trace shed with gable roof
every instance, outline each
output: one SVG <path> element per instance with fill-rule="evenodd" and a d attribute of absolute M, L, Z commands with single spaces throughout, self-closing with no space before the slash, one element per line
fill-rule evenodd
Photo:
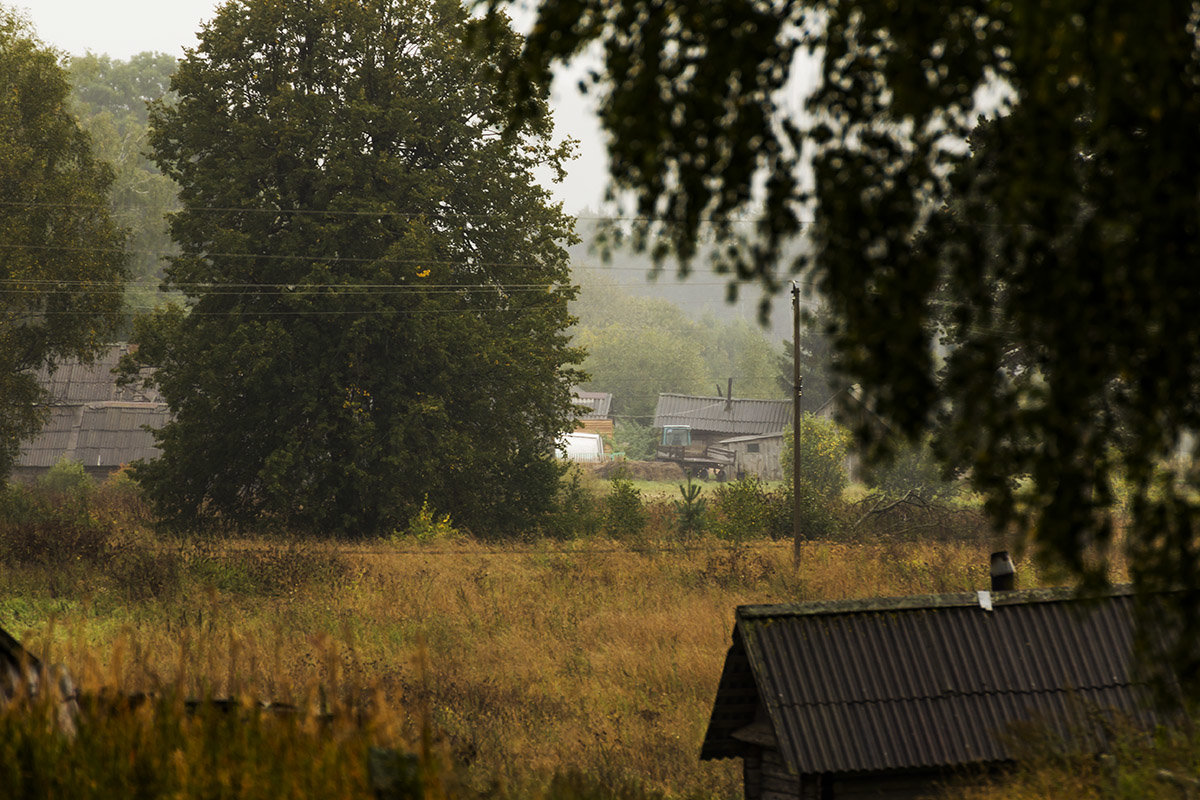
<path fill-rule="evenodd" d="M 1010 765 L 1020 757 L 1017 732 L 1030 726 L 1080 747 L 1103 750 L 1104 719 L 1117 717 L 1145 727 L 1159 723 L 1148 685 L 1133 676 L 1134 596 L 1126 587 L 1086 600 L 1071 590 L 1036 590 L 740 607 L 701 753 L 701 759 L 742 758 L 746 800 L 845 800 L 849 798 L 918 798 L 934 792 L 948 779 Z"/>

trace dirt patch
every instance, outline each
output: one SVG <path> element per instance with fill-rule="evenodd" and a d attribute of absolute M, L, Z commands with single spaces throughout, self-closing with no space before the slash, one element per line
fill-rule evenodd
<path fill-rule="evenodd" d="M 683 480 L 685 476 L 683 470 L 678 464 L 670 462 L 646 461 L 618 461 L 597 465 L 593 470 L 596 475 L 602 478 L 608 478 L 615 471 L 624 470 L 627 477 L 637 480 L 658 481 L 670 481 Z"/>

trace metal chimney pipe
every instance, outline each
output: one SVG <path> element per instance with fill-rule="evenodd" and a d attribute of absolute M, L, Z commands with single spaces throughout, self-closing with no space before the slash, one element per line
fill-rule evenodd
<path fill-rule="evenodd" d="M 1008 551 L 998 551 L 991 554 L 990 563 L 991 591 L 1008 591 L 1015 589 L 1015 568 Z"/>

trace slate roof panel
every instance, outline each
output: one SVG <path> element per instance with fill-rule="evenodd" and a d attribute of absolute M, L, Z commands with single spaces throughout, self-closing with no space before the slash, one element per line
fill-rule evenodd
<path fill-rule="evenodd" d="M 161 452 L 154 445 L 152 432 L 142 429 L 145 424 L 157 429 L 169 420 L 170 415 L 166 404 L 132 403 L 93 403 L 80 406 L 56 406 L 52 408 L 47 425 L 35 437 L 22 443 L 15 466 L 26 468 L 50 468 L 63 457 L 83 463 L 87 467 L 117 467 L 135 460 L 156 458 Z"/>
<path fill-rule="evenodd" d="M 655 412 L 653 427 L 661 428 L 667 425 L 689 425 L 694 430 L 736 436 L 767 434 L 781 431 L 792 422 L 792 404 L 790 400 L 743 399 L 737 397 L 730 401 L 720 397 L 683 395 L 666 393 L 659 395 Z"/>
<path fill-rule="evenodd" d="M 49 403 L 73 405 L 87 403 L 111 401 L 134 402 L 163 402 L 156 389 L 144 389 L 138 384 L 126 387 L 118 387 L 112 371 L 117 365 L 121 357 L 129 351 L 129 345 L 115 345 L 102 352 L 93 363 L 85 364 L 72 361 L 61 364 L 54 370 L 41 369 L 37 374 L 38 383 L 50 393 Z"/>
<path fill-rule="evenodd" d="M 592 410 L 590 412 L 577 415 L 577 419 L 606 419 L 610 418 L 613 394 L 604 392 L 589 392 L 576 390 L 573 394 L 573 401 L 578 405 L 586 406 Z"/>
<path fill-rule="evenodd" d="M 86 409 L 74 458 L 87 466 L 115 467 L 140 459 L 154 459 L 161 453 L 154 444 L 153 433 L 142 427 L 147 425 L 158 429 L 170 418 L 165 406 L 153 407 L 110 407 Z"/>
<path fill-rule="evenodd" d="M 21 467 L 48 468 L 54 466 L 69 446 L 72 430 L 78 418 L 79 409 L 75 407 L 53 407 L 49 411 L 46 423 L 40 432 L 31 439 L 22 442 L 14 466 Z"/>
<path fill-rule="evenodd" d="M 779 606 L 739 607 L 734 644 L 727 659 L 742 658 L 754 677 L 757 699 L 768 713 L 784 759 L 798 773 L 850 772 L 931 768 L 1012 759 L 1011 726 L 1037 718 L 1061 736 L 1075 731 L 1085 708 L 1114 709 L 1140 722 L 1151 722 L 1148 690 L 1132 678 L 1133 597 L 1125 590 L 1090 602 L 1063 590 L 993 594 L 993 611 L 984 610 L 975 594 Z M 745 749 L 731 738 L 733 723 L 746 718 L 746 696 L 730 697 L 724 675 L 702 752 L 704 759 L 740 755 Z"/>

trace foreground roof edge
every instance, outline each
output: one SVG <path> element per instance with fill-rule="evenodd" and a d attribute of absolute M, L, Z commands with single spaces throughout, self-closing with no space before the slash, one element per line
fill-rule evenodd
<path fill-rule="evenodd" d="M 848 613 L 874 612 L 975 606 L 979 605 L 981 592 L 962 593 L 804 602 L 792 603 L 739 605 L 736 610 L 737 621 L 770 618 L 809 616 Z M 1074 587 L 1060 587 L 988 592 L 992 605 L 999 606 L 1047 602 L 1082 601 L 1135 594 L 1130 584 L 1119 584 L 1099 592 L 1089 591 Z"/>

